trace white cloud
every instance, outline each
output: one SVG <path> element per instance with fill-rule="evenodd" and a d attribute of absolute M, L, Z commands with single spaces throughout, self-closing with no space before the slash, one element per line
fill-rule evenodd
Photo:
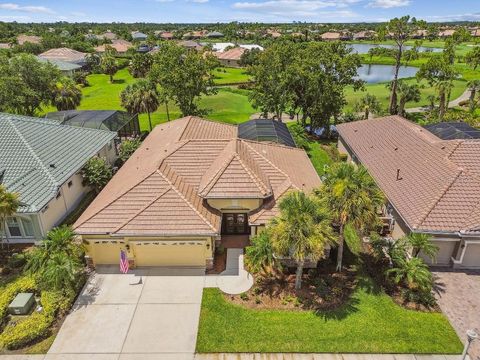
<path fill-rule="evenodd" d="M 434 22 L 438 22 L 459 21 L 480 21 L 480 12 L 477 13 L 453 14 L 442 16 L 433 16 L 431 15 L 422 17 L 422 20 L 423 19 Z"/>
<path fill-rule="evenodd" d="M 197 3 L 206 3 L 210 1 L 208 0 L 191 0 L 192 2 Z"/>
<path fill-rule="evenodd" d="M 384 8 L 386 9 L 398 7 L 404 7 L 409 5 L 411 1 L 409 0 L 374 0 L 368 4 L 368 7 L 379 8 Z"/>
<path fill-rule="evenodd" d="M 163 3 L 173 2 L 176 0 L 155 0 L 156 2 Z"/>
<path fill-rule="evenodd" d="M 24 6 L 14 3 L 0 3 L 0 9 L 14 11 L 23 12 L 34 13 L 38 13 L 53 14 L 56 13 L 52 10 L 46 7 L 42 6 Z"/>

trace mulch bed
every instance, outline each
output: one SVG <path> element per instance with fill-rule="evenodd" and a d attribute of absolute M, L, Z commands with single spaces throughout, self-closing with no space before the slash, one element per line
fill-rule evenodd
<path fill-rule="evenodd" d="M 324 268 L 307 270 L 303 273 L 302 283 L 302 287 L 299 291 L 295 290 L 295 274 L 285 272 L 268 276 L 257 276 L 255 284 L 248 292 L 234 296 L 229 296 L 225 295 L 231 302 L 245 306 L 249 308 L 262 309 L 309 310 L 323 311 L 334 310 L 347 302 L 357 285 L 356 272 L 353 268 L 349 268 L 340 273 L 335 273 L 333 267 L 329 266 Z"/>

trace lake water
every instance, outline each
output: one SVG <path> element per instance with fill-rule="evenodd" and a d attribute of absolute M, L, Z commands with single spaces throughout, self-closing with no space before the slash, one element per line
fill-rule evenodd
<path fill-rule="evenodd" d="M 371 65 L 363 64 L 358 70 L 358 77 L 363 80 L 367 83 L 372 83 L 387 82 L 393 80 L 394 76 L 394 66 L 390 65 L 386 65 L 372 64 Z M 399 78 L 407 78 L 414 77 L 419 69 L 415 67 L 409 66 L 402 66 L 399 71 Z"/>
<path fill-rule="evenodd" d="M 379 47 L 388 48 L 390 49 L 396 47 L 393 45 L 382 45 L 370 44 L 356 43 L 354 44 L 348 44 L 347 46 L 353 49 L 353 51 L 359 54 L 367 54 L 370 49 Z M 439 48 L 435 48 L 425 47 L 421 46 L 420 48 L 419 46 L 419 52 L 440 52 L 444 49 Z M 405 49 L 408 50 L 412 48 L 412 46 L 404 46 Z"/>

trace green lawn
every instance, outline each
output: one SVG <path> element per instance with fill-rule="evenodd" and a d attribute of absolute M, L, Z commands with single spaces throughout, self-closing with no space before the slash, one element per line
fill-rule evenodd
<path fill-rule="evenodd" d="M 215 80 L 214 80 L 217 85 L 231 84 L 240 83 L 244 83 L 250 81 L 251 79 L 244 68 L 239 68 L 221 67 L 214 71 Z"/>
<path fill-rule="evenodd" d="M 317 313 L 310 311 L 260 310 L 249 309 L 227 302 L 218 289 L 204 289 L 199 329 L 196 348 L 199 353 L 214 352 L 302 352 L 363 353 L 438 353 L 453 354 L 462 352 L 462 345 L 455 332 L 446 319 L 441 313 L 424 313 L 404 309 L 397 305 L 386 295 L 376 290 L 370 279 L 366 278 L 361 281 L 349 304 L 333 312 Z"/>

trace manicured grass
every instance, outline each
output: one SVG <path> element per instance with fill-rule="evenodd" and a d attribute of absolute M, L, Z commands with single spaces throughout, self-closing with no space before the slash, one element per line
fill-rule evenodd
<path fill-rule="evenodd" d="M 243 83 L 250 81 L 251 79 L 244 68 L 239 68 L 221 67 L 214 71 L 215 80 L 214 80 L 217 85 Z"/>
<path fill-rule="evenodd" d="M 391 298 L 376 289 L 369 278 L 362 278 L 350 302 L 340 309 L 332 312 L 316 313 L 312 311 L 260 310 L 248 309 L 228 302 L 218 289 L 204 289 L 196 348 L 199 353 L 214 352 L 300 352 L 365 353 L 439 353 L 452 354 L 461 352 L 462 345 L 455 332 L 446 319 L 441 313 L 424 313 L 404 309 L 394 303 Z"/>
<path fill-rule="evenodd" d="M 321 142 L 311 141 L 310 140 L 308 149 L 306 150 L 309 157 L 315 169 L 320 176 L 325 173 L 325 165 L 329 165 L 333 163 L 333 162 L 329 155 L 323 148 Z"/>

